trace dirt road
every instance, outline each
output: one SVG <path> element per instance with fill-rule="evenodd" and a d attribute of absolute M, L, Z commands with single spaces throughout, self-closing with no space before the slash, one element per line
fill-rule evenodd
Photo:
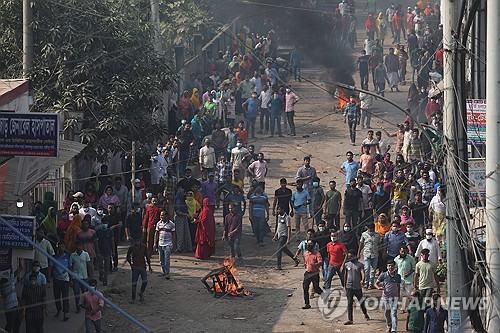
<path fill-rule="evenodd" d="M 130 270 L 126 265 L 121 267 L 112 285 L 106 293 L 113 301 L 149 327 L 153 332 L 186 330 L 198 332 L 228 331 L 309 332 L 327 328 L 340 332 L 386 331 L 383 312 L 376 310 L 370 311 L 371 321 L 365 321 L 359 310 L 355 310 L 355 326 L 343 326 L 346 316 L 344 298 L 337 306 L 336 312 L 324 305 L 318 310 L 317 298 L 312 300 L 313 309 L 302 310 L 303 301 L 302 286 L 303 266 L 293 268 L 293 262 L 288 258 L 284 258 L 284 271 L 274 271 L 276 244 L 267 236 L 263 249 L 256 244 L 246 217 L 242 245 L 244 261 L 238 268 L 238 278 L 252 294 L 252 298 L 226 297 L 217 299 L 206 292 L 199 279 L 209 271 L 217 267 L 229 252 L 228 246 L 218 238 L 216 255 L 209 260 L 201 261 L 193 258 L 193 254 L 173 254 L 172 259 L 172 279 L 168 281 L 159 277 L 158 255 L 153 258 L 155 273 L 149 276 L 145 304 L 127 304 L 130 297 Z M 270 161 L 270 170 L 266 187 L 271 199 L 280 177 L 285 177 L 293 181 L 297 170 L 301 165 L 304 156 L 311 155 L 311 165 L 316 167 L 324 187 L 330 179 L 335 179 L 343 192 L 345 180 L 338 170 L 345 157 L 345 151 L 352 150 L 359 155 L 360 146 L 353 147 L 349 141 L 347 128 L 340 115 L 332 110 L 333 100 L 328 93 L 305 81 L 301 83 L 290 82 L 302 99 L 297 105 L 297 137 L 273 138 L 260 135 L 255 142 L 257 152 L 261 150 Z M 383 127 L 394 128 L 394 123 L 405 118 L 379 101 L 375 101 L 375 111 L 381 119 L 373 118 L 372 125 L 375 129 Z M 134 332 L 139 331 L 125 319 L 109 309 L 105 314 L 106 332 Z M 406 101 L 406 89 L 402 86 L 402 92 L 386 94 L 390 98 L 402 104 Z M 302 74 L 317 83 L 317 78 L 323 71 L 319 69 L 306 70 Z M 216 215 L 218 237 L 222 233 L 220 211 Z M 358 129 L 358 143 L 366 136 L 365 130 Z M 380 296 L 380 290 L 366 293 L 372 296 Z M 293 248 L 298 244 L 295 238 L 292 242 Z M 404 328 L 403 322 L 400 322 L 400 331 Z M 333 285 L 339 287 L 336 279 Z M 336 318 L 337 313 L 342 314 Z"/>

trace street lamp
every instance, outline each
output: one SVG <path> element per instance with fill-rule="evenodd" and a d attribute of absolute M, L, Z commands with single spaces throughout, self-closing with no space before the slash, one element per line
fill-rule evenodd
<path fill-rule="evenodd" d="M 18 198 L 16 202 L 17 210 L 17 215 L 20 215 L 21 208 L 23 208 L 24 204 L 23 200 L 20 198 Z"/>

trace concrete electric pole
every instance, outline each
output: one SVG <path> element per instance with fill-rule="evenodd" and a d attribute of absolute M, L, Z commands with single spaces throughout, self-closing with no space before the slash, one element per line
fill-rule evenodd
<path fill-rule="evenodd" d="M 31 27 L 32 17 L 32 13 L 31 0 L 23 0 L 23 78 L 27 79 L 29 78 L 29 74 L 32 68 L 33 60 L 33 32 Z"/>
<path fill-rule="evenodd" d="M 457 43 L 456 39 L 461 1 L 443 0 L 442 5 L 444 64 L 444 99 L 443 112 L 444 116 L 443 141 L 446 145 L 445 170 L 446 197 L 445 201 L 447 221 L 446 233 L 447 249 L 447 268 L 448 298 L 451 300 L 468 296 L 468 289 L 464 273 L 464 257 L 459 242 L 459 232 L 467 220 L 463 212 L 467 205 L 464 199 L 458 197 L 460 193 L 458 184 L 462 180 L 457 178 L 461 170 L 467 170 L 467 158 L 465 129 L 461 126 L 462 108 L 458 99 L 461 98 L 462 85 L 457 74 Z M 461 303 L 449 302 L 448 333 L 457 332 L 468 316 Z"/>
<path fill-rule="evenodd" d="M 489 276 L 489 283 L 487 290 L 488 310 L 487 314 L 486 327 L 487 332 L 500 332 L 500 233 L 500 150 L 497 144 L 500 132 L 500 60 L 499 56 L 500 48 L 500 27 L 499 23 L 500 11 L 500 1 L 491 0 L 486 2 L 487 10 L 486 57 L 488 61 L 486 75 L 486 96 L 487 102 L 486 125 L 486 219 L 486 260 Z"/>

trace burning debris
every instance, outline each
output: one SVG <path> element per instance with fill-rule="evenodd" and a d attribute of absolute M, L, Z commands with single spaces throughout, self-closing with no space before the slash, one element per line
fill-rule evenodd
<path fill-rule="evenodd" d="M 235 274 L 237 269 L 234 266 L 234 258 L 226 258 L 222 267 L 213 270 L 209 272 L 206 276 L 201 279 L 201 281 L 205 286 L 210 293 L 214 293 L 214 297 L 222 297 L 226 295 L 237 296 L 251 296 L 250 292 L 245 290 L 242 285 L 239 281 Z M 207 281 L 208 279 L 212 279 L 212 286 L 209 285 Z"/>
<path fill-rule="evenodd" d="M 341 112 L 345 107 L 349 101 L 349 97 L 343 88 L 337 87 L 335 91 L 334 96 L 336 99 L 335 109 L 339 112 Z"/>

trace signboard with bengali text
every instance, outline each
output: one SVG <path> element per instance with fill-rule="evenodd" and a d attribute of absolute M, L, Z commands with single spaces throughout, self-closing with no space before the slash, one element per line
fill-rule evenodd
<path fill-rule="evenodd" d="M 469 158 L 468 162 L 469 166 L 470 193 L 470 200 L 485 200 L 486 190 L 486 186 L 485 182 L 486 178 L 486 174 L 485 159 L 483 158 Z"/>
<path fill-rule="evenodd" d="M 26 241 L 12 231 L 10 227 L 2 222 L 0 222 L 0 248 L 7 248 L 30 249 L 34 248 Z M 11 226 L 15 228 L 19 231 L 24 235 L 32 240 L 34 239 L 35 227 L 35 217 L 29 216 L 23 216 L 1 215 L 2 218 Z"/>
<path fill-rule="evenodd" d="M 58 114 L 50 113 L 34 113 L 20 114 L 4 112 L 0 114 L 0 155 L 9 156 L 25 156 L 58 157 L 58 138 L 59 134 L 58 121 Z"/>
<path fill-rule="evenodd" d="M 481 146 L 485 145 L 486 141 L 486 99 L 466 99 L 467 123 L 467 130 L 468 144 L 477 146 Z"/>

